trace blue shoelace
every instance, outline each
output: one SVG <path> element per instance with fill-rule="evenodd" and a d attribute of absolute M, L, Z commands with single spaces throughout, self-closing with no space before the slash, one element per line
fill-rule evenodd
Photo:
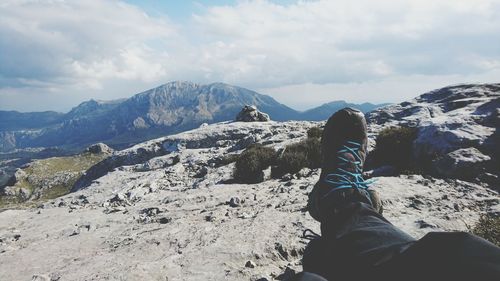
<path fill-rule="evenodd" d="M 337 157 L 340 162 L 337 168 L 333 173 L 327 174 L 324 180 L 327 183 L 332 185 L 333 189 L 328 192 L 325 197 L 333 191 L 341 189 L 350 188 L 367 189 L 374 180 L 364 180 L 362 176 L 362 160 L 358 152 L 361 147 L 360 143 L 348 141 L 341 149 L 337 151 L 338 156 Z M 348 171 L 342 167 L 353 164 L 354 164 L 355 170 L 354 172 Z M 351 154 L 355 159 L 355 161 L 350 160 L 343 157 L 346 153 Z"/>

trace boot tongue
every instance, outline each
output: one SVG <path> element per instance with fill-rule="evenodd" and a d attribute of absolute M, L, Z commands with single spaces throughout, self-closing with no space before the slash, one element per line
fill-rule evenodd
<path fill-rule="evenodd" d="M 339 155 L 343 158 L 349 161 L 345 162 L 342 163 L 341 168 L 345 170 L 353 173 L 357 173 L 357 167 L 355 163 L 357 160 L 351 153 L 346 152 Z"/>

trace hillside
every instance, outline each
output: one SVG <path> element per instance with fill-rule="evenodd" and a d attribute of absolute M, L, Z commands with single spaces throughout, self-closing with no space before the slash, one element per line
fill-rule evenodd
<path fill-rule="evenodd" d="M 19 205 L 24 202 L 28 201 L 34 201 L 51 199 L 59 197 L 70 192 L 71 188 L 78 179 L 90 168 L 109 156 L 113 152 L 110 148 L 103 144 L 97 144 L 88 148 L 84 151 L 78 154 L 70 156 L 53 157 L 32 161 L 15 170 L 13 174 L 8 180 L 5 185 L 0 186 L 0 208 Z"/>
<path fill-rule="evenodd" d="M 0 133 L 0 152 L 9 152 L 13 150 L 34 147 L 58 147 L 62 149 L 77 151 L 93 143 L 103 142 L 115 148 L 124 148 L 145 140 L 196 128 L 202 124 L 233 120 L 243 105 L 254 105 L 271 116 L 275 121 L 298 120 L 323 120 L 329 117 L 330 112 L 337 110 L 346 102 L 337 102 L 304 112 L 299 112 L 279 103 L 269 96 L 239 87 L 221 83 L 202 85 L 189 82 L 176 82 L 168 83 L 138 94 L 128 99 L 111 101 L 100 101 L 92 100 L 81 103 L 66 114 L 52 112 L 38 113 L 0 112 Z M 362 104 L 365 110 L 375 109 L 378 105 Z"/>

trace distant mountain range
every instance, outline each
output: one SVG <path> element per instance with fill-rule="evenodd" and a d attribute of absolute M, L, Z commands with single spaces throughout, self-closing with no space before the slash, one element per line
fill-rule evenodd
<path fill-rule="evenodd" d="M 168 83 L 138 94 L 128 99 L 109 101 L 100 101 L 92 100 L 81 103 L 66 114 L 48 111 L 44 112 L 22 113 L 14 111 L 0 111 L 0 151 L 6 152 L 18 148 L 59 146 L 69 149 L 80 149 L 85 146 L 97 142 L 104 142 L 116 148 L 122 148 L 149 139 L 195 128 L 204 123 L 211 123 L 229 120 L 233 120 L 244 105 L 255 105 L 262 111 L 268 113 L 273 120 L 281 121 L 292 120 L 325 120 L 335 111 L 346 106 L 352 106 L 367 112 L 381 106 L 369 103 L 357 104 L 350 104 L 343 101 L 335 101 L 304 112 L 299 112 L 280 103 L 268 96 L 243 88 L 221 83 L 215 83 L 207 85 L 176 81 Z"/>

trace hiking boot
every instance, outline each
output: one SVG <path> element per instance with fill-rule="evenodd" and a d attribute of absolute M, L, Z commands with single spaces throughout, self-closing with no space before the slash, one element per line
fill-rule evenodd
<path fill-rule="evenodd" d="M 366 121 L 362 112 L 352 108 L 345 108 L 338 111 L 330 117 L 325 126 L 322 137 L 322 169 L 319 181 L 317 182 L 309 196 L 308 205 L 309 212 L 314 219 L 321 222 L 328 216 L 337 212 L 345 203 L 362 202 L 369 204 L 377 211 L 381 210 L 380 200 L 377 195 L 373 190 L 368 190 L 368 186 L 369 182 L 364 180 L 362 176 L 362 172 L 367 153 L 367 128 Z"/>

